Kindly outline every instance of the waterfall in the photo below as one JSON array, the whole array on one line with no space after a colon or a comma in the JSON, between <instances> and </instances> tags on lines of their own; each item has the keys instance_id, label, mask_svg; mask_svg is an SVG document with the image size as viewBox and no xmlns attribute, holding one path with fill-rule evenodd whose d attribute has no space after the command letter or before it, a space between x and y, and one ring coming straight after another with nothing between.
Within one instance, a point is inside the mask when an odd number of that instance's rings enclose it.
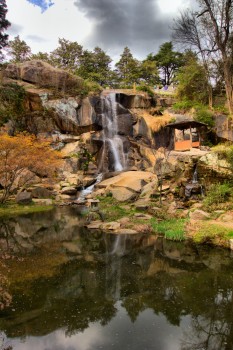
<instances>
[{"instance_id":1,"label":"waterfall","mask_svg":"<svg viewBox=\"0 0 233 350\"><path fill-rule=\"evenodd\" d=\"M104 104L102 117L103 131L102 139L103 143L101 155L101 158L99 162L99 170L103 171L106 154L109 162L109 166L108 170L117 171L121 171L125 169L126 165L126 158L124 150L123 139L118 133L118 124L117 111L116 94L111 92L103 101Z\"/></svg>"},{"instance_id":2,"label":"waterfall","mask_svg":"<svg viewBox=\"0 0 233 350\"><path fill-rule=\"evenodd\" d=\"M97 183L101 182L102 178L103 178L103 174L101 172L96 178L94 183L91 185L83 189L82 190L79 194L79 195L76 201L79 202L80 202L84 201L87 195L91 194L96 184L99 184Z\"/></svg>"},{"instance_id":3,"label":"waterfall","mask_svg":"<svg viewBox=\"0 0 233 350\"><path fill-rule=\"evenodd\" d=\"M197 166L196 164L195 169L193 175L192 183L194 183L192 184L198 183L198 177L197 170Z\"/></svg>"},{"instance_id":4,"label":"waterfall","mask_svg":"<svg viewBox=\"0 0 233 350\"><path fill-rule=\"evenodd\" d=\"M203 196L204 194L203 187L198 181L198 176L197 163L194 168L193 176L191 182L186 185L185 188L185 196L186 198L190 198L192 194L201 194Z\"/></svg>"}]
</instances>

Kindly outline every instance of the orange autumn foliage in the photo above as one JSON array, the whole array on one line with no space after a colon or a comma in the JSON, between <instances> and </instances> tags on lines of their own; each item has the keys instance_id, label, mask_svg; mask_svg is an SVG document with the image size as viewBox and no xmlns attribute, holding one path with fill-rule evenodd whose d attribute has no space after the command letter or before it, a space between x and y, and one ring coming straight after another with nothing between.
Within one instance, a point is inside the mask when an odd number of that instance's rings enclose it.
<instances>
[{"instance_id":1,"label":"orange autumn foliage","mask_svg":"<svg viewBox=\"0 0 233 350\"><path fill-rule=\"evenodd\" d=\"M29 135L19 134L13 137L6 134L0 135L0 182L3 187L3 193L0 198L0 202L3 203L9 196L13 188L17 187L17 182L24 171L29 170L32 175L30 178L26 177L23 185L32 178L32 176L36 175L40 177L50 177L54 174L60 163L60 156L58 152L51 149L48 142L43 140L37 140L35 136Z\"/></svg>"}]
</instances>

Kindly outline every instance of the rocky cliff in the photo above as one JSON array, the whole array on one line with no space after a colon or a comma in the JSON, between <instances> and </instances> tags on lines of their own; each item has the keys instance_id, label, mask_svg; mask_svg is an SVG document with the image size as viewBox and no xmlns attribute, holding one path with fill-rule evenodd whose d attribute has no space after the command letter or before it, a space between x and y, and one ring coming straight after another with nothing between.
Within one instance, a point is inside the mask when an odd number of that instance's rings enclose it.
<instances>
[{"instance_id":1,"label":"rocky cliff","mask_svg":"<svg viewBox=\"0 0 233 350\"><path fill-rule=\"evenodd\" d=\"M39 137L45 137L51 140L51 146L63 153L63 163L59 175L59 183L54 186L56 198L65 200L76 199L80 190L92 184L94 179L99 172L109 173L124 170L140 170L154 172L161 159L166 159L165 153L173 148L173 130L165 127L172 117L169 113L161 113L161 108L168 107L172 104L171 98L151 97L146 94L121 90L97 92L88 91L86 84L82 79L62 70L56 69L43 61L31 61L18 64L9 64L3 74L3 86L20 86L25 90L24 103L24 110L17 119L10 120L3 126L13 133L18 123L22 129L35 134ZM169 159L163 174L169 178L191 173L193 169L192 157L187 161L178 161L176 156L169 154Z\"/></svg>"}]
</instances>

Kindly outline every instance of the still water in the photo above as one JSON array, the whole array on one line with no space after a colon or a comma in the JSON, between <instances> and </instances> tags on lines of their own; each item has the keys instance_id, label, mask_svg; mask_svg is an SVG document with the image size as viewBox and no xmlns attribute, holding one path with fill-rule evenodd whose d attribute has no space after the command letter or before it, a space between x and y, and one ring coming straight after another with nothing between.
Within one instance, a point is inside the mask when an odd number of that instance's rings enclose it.
<instances>
[{"instance_id":1,"label":"still water","mask_svg":"<svg viewBox=\"0 0 233 350\"><path fill-rule=\"evenodd\" d=\"M12 304L0 311L0 349L31 350L92 350L96 349L131 350L207 350L233 349L233 257L230 251L170 242L161 238L149 237L145 235L118 235L84 231L82 220L74 209L63 208L46 213L23 216L0 222L0 239L1 249L8 258L4 260L9 280L8 292L12 295Z\"/></svg>"}]
</instances>

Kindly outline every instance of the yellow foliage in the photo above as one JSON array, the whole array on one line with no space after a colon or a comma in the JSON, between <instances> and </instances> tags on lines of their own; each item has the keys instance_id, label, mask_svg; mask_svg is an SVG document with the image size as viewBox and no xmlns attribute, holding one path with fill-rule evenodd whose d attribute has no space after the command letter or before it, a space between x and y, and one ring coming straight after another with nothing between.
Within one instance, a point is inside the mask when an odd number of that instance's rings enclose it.
<instances>
[{"instance_id":1,"label":"yellow foliage","mask_svg":"<svg viewBox=\"0 0 233 350\"><path fill-rule=\"evenodd\" d=\"M59 165L60 161L60 155L58 152L51 149L48 141L41 140L37 140L35 136L29 135L19 134L13 137L6 134L0 135L0 180L1 184L4 188L3 195L0 201L1 202L5 201L9 195L12 188L16 183L23 171L28 170L34 175L51 177ZM26 183L29 179L30 178L25 178Z\"/></svg>"}]
</instances>

